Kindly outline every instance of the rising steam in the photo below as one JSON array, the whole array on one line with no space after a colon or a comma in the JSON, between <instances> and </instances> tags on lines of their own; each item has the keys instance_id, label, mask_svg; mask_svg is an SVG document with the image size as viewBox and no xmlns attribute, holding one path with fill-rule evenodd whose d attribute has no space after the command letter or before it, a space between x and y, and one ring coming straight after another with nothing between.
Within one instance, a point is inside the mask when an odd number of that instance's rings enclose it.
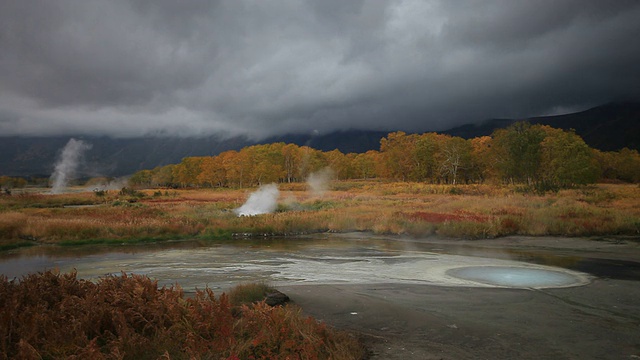
<instances>
[{"instance_id":1,"label":"rising steam","mask_svg":"<svg viewBox=\"0 0 640 360\"><path fill-rule=\"evenodd\" d=\"M309 175L307 179L307 183L314 196L322 197L329 188L330 181L333 177L334 173L332 169L328 167L320 170Z\"/></svg>"},{"instance_id":2,"label":"rising steam","mask_svg":"<svg viewBox=\"0 0 640 360\"><path fill-rule=\"evenodd\" d=\"M91 149L92 145L84 142L84 141L71 138L63 149L55 165L54 171L50 179L52 183L52 188L51 193L56 194L61 193L66 188L68 181L74 177L83 154L87 150Z\"/></svg>"},{"instance_id":3,"label":"rising steam","mask_svg":"<svg viewBox=\"0 0 640 360\"><path fill-rule=\"evenodd\" d=\"M250 216L262 214L271 213L275 211L277 207L277 201L280 194L277 184L262 185L259 189L251 194L246 202L239 208L234 210L238 216Z\"/></svg>"}]
</instances>

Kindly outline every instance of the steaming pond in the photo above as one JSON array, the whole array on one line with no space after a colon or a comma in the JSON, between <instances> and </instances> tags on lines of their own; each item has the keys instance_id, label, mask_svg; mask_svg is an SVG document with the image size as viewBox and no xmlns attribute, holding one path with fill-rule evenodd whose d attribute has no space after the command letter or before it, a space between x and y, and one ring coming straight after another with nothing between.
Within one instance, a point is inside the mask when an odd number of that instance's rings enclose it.
<instances>
[{"instance_id":1,"label":"steaming pond","mask_svg":"<svg viewBox=\"0 0 640 360\"><path fill-rule=\"evenodd\" d=\"M65 272L75 269L80 277L92 279L123 272L146 275L157 280L160 285L180 284L187 292L206 287L225 290L240 283L263 281L274 285L323 284L409 283L448 286L539 288L577 286L587 284L592 276L569 268L575 268L575 259L568 261L562 257L533 257L531 253L489 250L466 245L451 245L406 239L382 237L358 233L337 235L327 234L300 237L249 239L209 242L189 241L169 242L139 246L87 246L75 247L41 246L15 250L0 255L0 273L10 278L19 278L26 274L55 269Z\"/></svg>"}]
</instances>

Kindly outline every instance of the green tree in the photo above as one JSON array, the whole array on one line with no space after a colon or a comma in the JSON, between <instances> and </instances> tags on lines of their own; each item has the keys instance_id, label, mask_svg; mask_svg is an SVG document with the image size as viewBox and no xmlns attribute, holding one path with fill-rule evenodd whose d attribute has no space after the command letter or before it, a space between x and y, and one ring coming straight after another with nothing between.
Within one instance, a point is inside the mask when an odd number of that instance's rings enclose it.
<instances>
[{"instance_id":1,"label":"green tree","mask_svg":"<svg viewBox=\"0 0 640 360\"><path fill-rule=\"evenodd\" d=\"M624 148L618 151L604 152L595 151L594 154L600 165L602 171L602 175L605 179L636 183L640 182L640 155L637 150L633 150L626 148Z\"/></svg>"},{"instance_id":2,"label":"green tree","mask_svg":"<svg viewBox=\"0 0 640 360\"><path fill-rule=\"evenodd\" d=\"M152 175L153 175L151 170L141 170L133 174L130 178L128 182L130 186L135 187L150 187L152 184Z\"/></svg>"},{"instance_id":3,"label":"green tree","mask_svg":"<svg viewBox=\"0 0 640 360\"><path fill-rule=\"evenodd\" d=\"M444 136L434 133L426 133L416 137L415 143L412 154L408 154L413 162L412 170L410 175L410 179L416 181L435 181L439 178L438 165L438 156L442 142Z\"/></svg>"},{"instance_id":4,"label":"green tree","mask_svg":"<svg viewBox=\"0 0 640 360\"><path fill-rule=\"evenodd\" d=\"M174 176L173 178L174 169L177 165L171 164L161 167L157 167L152 170L152 178L151 180L152 186L167 187L171 187L175 185Z\"/></svg>"},{"instance_id":5,"label":"green tree","mask_svg":"<svg viewBox=\"0 0 640 360\"><path fill-rule=\"evenodd\" d=\"M540 179L546 183L555 185L563 188L590 183L594 183L599 178L599 168L592 151L580 136L576 135L574 131L564 131L560 129L555 129L544 125L542 128L546 133L546 137L541 144L541 154Z\"/></svg>"},{"instance_id":6,"label":"green tree","mask_svg":"<svg viewBox=\"0 0 640 360\"><path fill-rule=\"evenodd\" d=\"M526 122L518 122L505 129L496 130L493 134L493 152L499 172L503 179L512 182L526 183L530 185L537 181L541 162L541 144L545 137L545 132L538 126L532 126Z\"/></svg>"}]
</instances>

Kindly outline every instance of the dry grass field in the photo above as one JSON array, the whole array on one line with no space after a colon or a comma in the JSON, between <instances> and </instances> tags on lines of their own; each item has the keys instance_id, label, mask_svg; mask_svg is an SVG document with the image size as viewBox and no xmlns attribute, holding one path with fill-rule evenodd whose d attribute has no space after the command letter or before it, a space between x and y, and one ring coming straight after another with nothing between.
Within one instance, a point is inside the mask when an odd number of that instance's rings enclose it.
<instances>
[{"instance_id":1,"label":"dry grass field","mask_svg":"<svg viewBox=\"0 0 640 360\"><path fill-rule=\"evenodd\" d=\"M522 192L518 187L502 187L487 185L435 185L420 183L392 183L369 181L331 182L330 190L319 194L311 192L304 184L281 184L277 210L269 214L239 217L233 210L241 206L255 189L221 189L113 191L98 195L91 192L76 192L58 195L51 195L34 192L0 197L0 245L3 249L38 244L80 245L87 243L120 244L183 238L212 239L254 236L289 235L323 232L365 231L382 234L401 234L415 236L436 236L476 239L516 235L600 236L605 235L636 235L640 233L640 186L630 184L601 184L540 195Z\"/></svg>"}]
</instances>

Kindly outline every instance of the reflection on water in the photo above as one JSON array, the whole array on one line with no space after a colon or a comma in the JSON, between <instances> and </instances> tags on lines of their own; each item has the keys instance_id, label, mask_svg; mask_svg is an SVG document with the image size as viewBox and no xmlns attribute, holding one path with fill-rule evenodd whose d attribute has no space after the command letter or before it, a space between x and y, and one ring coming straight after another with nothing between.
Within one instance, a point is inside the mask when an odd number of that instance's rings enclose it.
<instances>
[{"instance_id":1,"label":"reflection on water","mask_svg":"<svg viewBox=\"0 0 640 360\"><path fill-rule=\"evenodd\" d=\"M21 249L0 255L0 273L12 278L49 269L59 269L62 273L76 269L80 277L92 279L121 272L141 274L158 280L160 285L170 285L178 283L187 291L207 286L214 289L226 289L243 282L263 281L276 285L343 283L417 283L452 286L493 286L448 275L447 270L463 267L488 265L537 269L545 269L544 266L521 262L506 252L490 256L468 247L453 246L360 234L342 235L331 235L327 234L292 238L241 239L211 242L191 241L169 242L139 246L95 246L67 247L45 246ZM578 279L574 285L588 282L587 275L569 272Z\"/></svg>"}]
</instances>

